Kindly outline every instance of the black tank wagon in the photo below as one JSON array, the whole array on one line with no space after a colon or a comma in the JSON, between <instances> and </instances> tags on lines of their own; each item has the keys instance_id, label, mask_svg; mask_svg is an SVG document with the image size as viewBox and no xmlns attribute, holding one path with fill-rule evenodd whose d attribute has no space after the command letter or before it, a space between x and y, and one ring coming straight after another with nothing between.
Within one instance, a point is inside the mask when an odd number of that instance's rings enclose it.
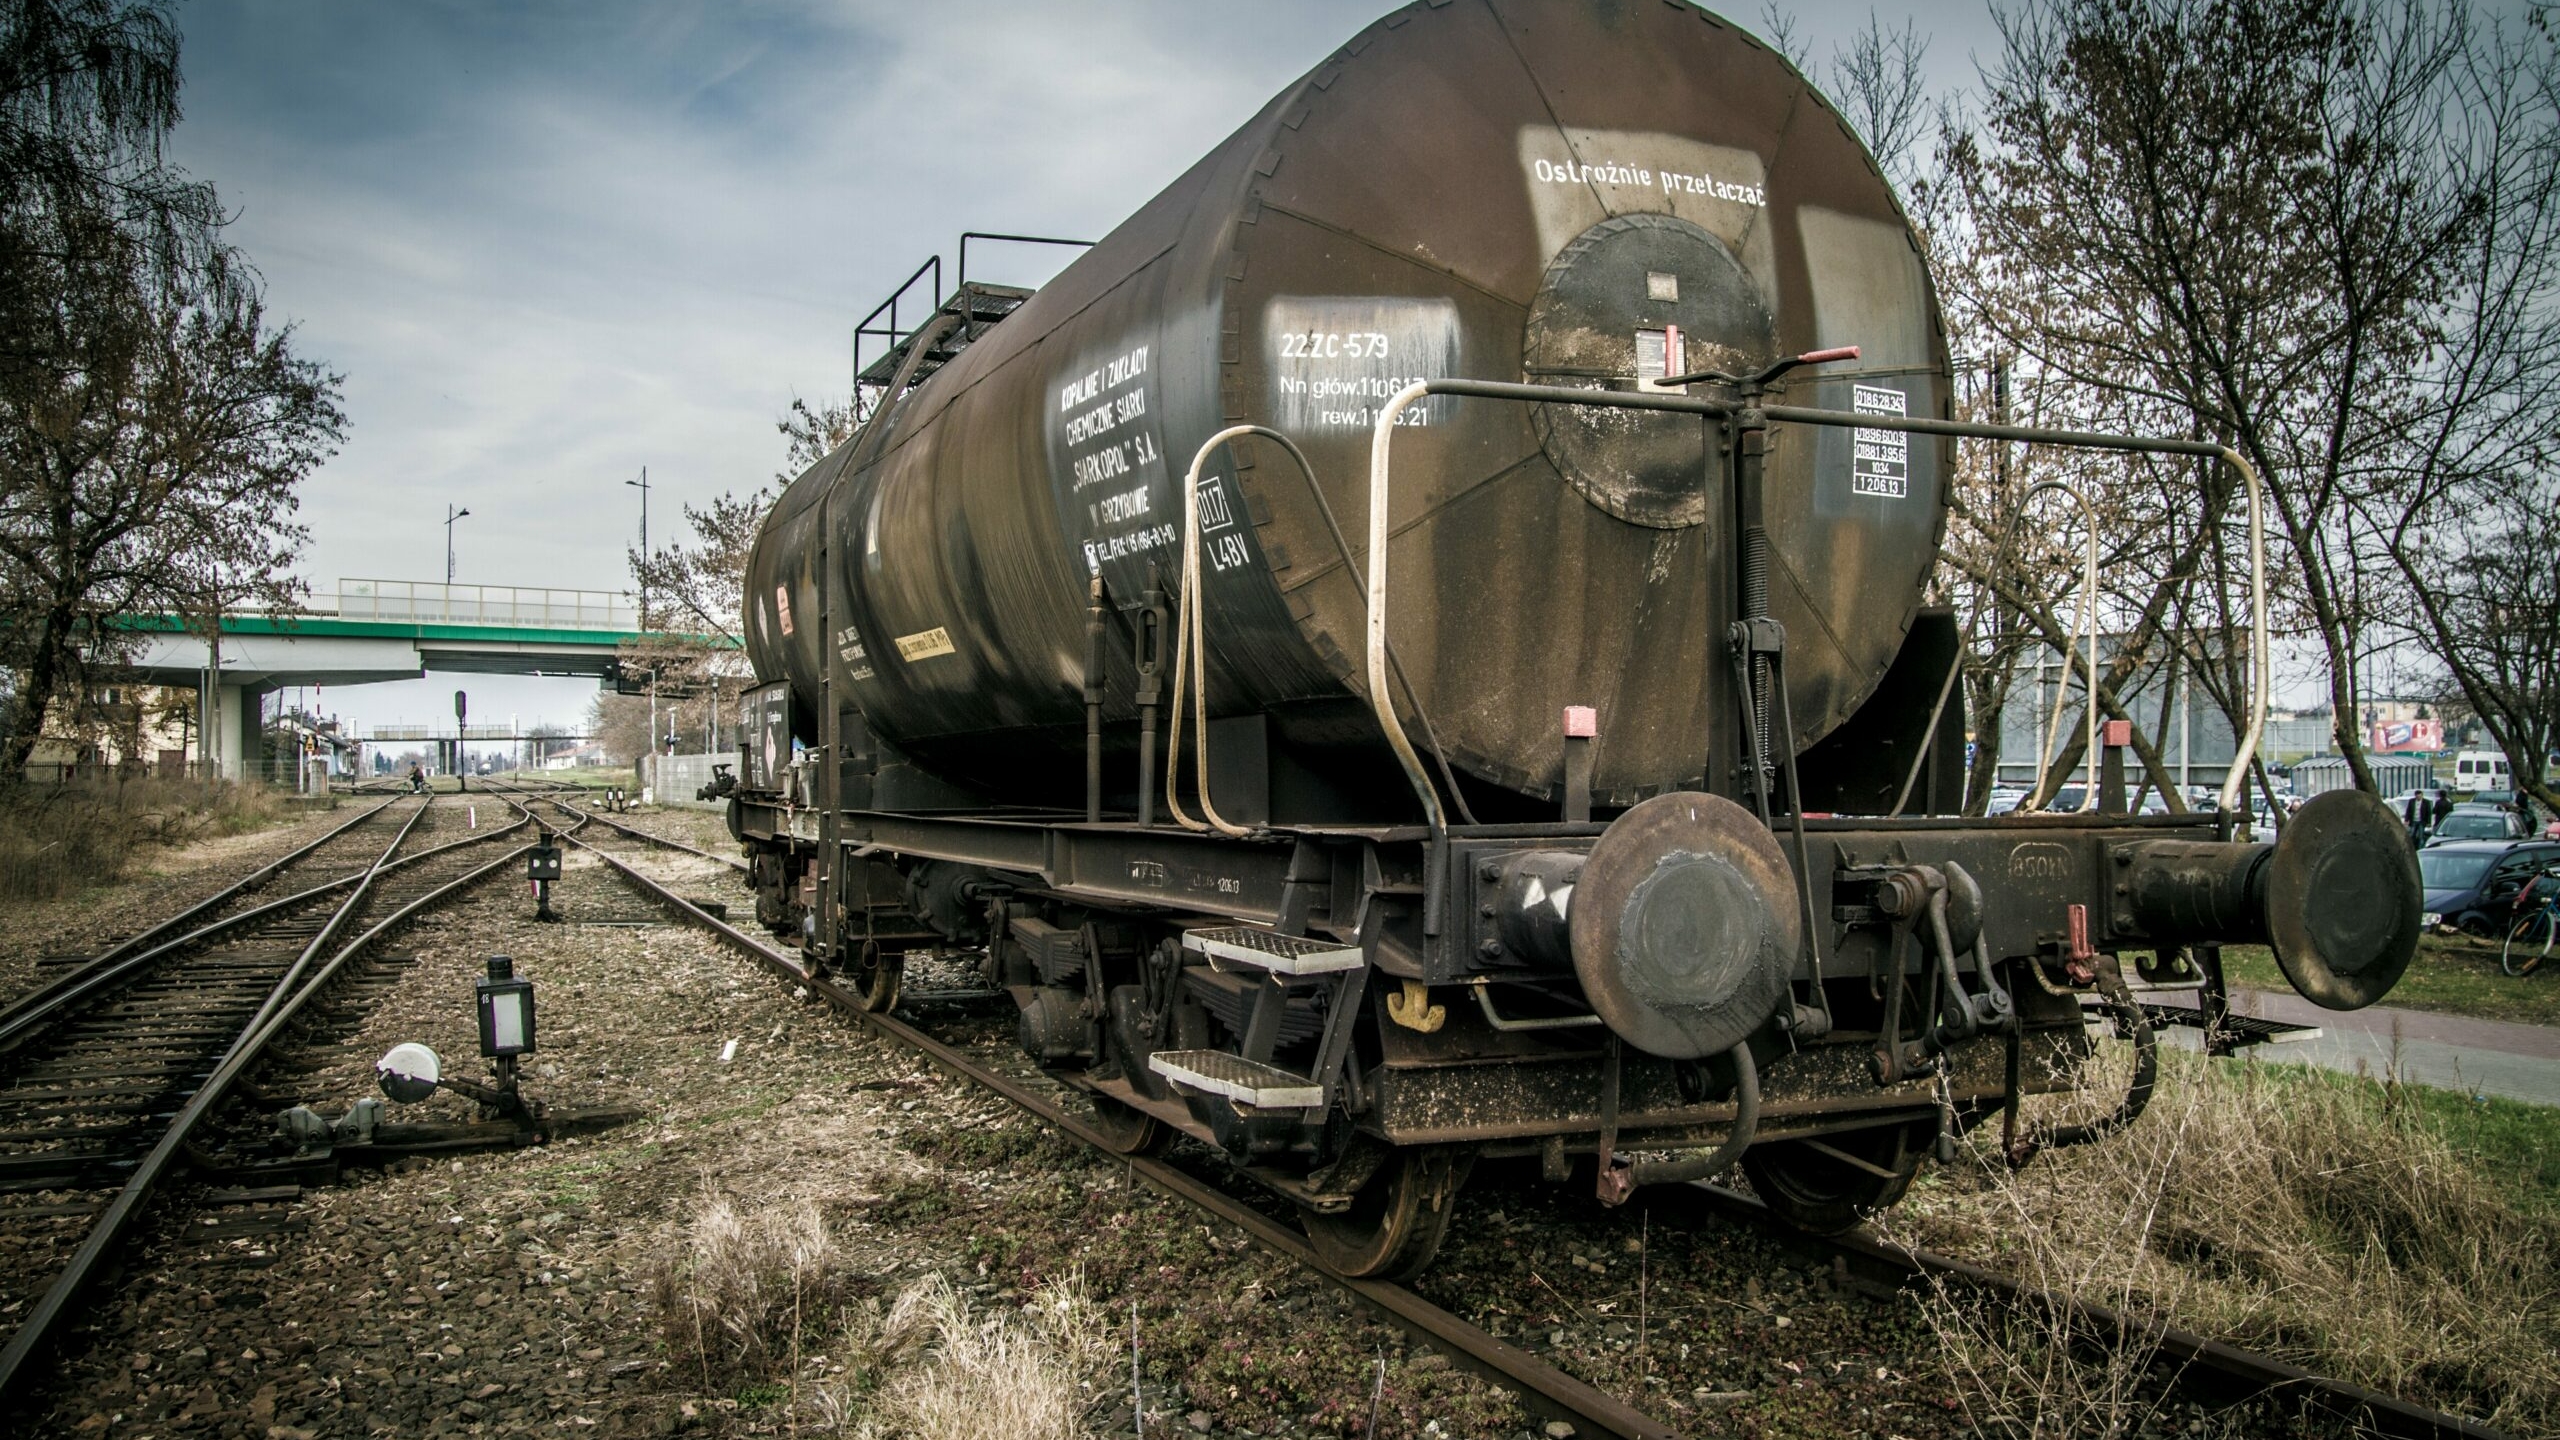
<instances>
[{"instance_id":1,"label":"black tank wagon","mask_svg":"<svg viewBox=\"0 0 2560 1440\"><path fill-rule=\"evenodd\" d=\"M731 821L753 859L761 917L893 1004L904 950L978 946L1037 1060L1091 1095L1108 1130L1133 1151L1183 1131L1220 1146L1301 1208L1322 1254L1346 1273L1396 1275L1426 1264L1475 1158L1534 1155L1560 1180L1593 1155L1602 1195L1740 1165L1781 1216L1838 1230L1897 1198L1931 1145L2071 1076L2093 1003L2149 1049L2151 1018L2122 973L2202 975L2208 1019L2218 1008L2220 943L2268 940L2306 995L2344 1009L2384 994L2414 953L2420 892L2406 842L2371 796L2321 797L2272 845L2234 842L2230 814L1954 817L1963 749L1954 619L1921 603L1943 525L1955 423L1940 316L1905 217L1852 133L1784 60L1686 0L1424 0L1365 29L1036 294L962 281L864 371L867 423L778 500L750 562L746 630L758 674ZM2147 1062L2113 1118L2139 1111ZM2106 1123L2014 1144L2091 1139Z\"/></svg>"}]
</instances>

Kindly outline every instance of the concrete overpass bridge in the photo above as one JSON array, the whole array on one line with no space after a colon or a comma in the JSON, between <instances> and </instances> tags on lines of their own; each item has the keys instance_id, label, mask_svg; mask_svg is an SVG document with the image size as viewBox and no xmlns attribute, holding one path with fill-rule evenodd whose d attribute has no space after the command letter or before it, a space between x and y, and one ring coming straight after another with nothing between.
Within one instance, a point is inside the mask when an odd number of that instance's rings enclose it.
<instances>
[{"instance_id":1,"label":"concrete overpass bridge","mask_svg":"<svg viewBox=\"0 0 2560 1440\"><path fill-rule=\"evenodd\" d=\"M145 635L133 666L144 683L197 688L201 717L197 760L216 773L236 775L264 761L260 705L274 690L301 685L341 686L417 678L429 671L617 679L619 647L648 637L628 594L535 587L481 586L348 578L331 594L313 594L300 614L248 611L222 616L217 640L187 630L187 621L175 616L134 616L124 626Z\"/></svg>"}]
</instances>

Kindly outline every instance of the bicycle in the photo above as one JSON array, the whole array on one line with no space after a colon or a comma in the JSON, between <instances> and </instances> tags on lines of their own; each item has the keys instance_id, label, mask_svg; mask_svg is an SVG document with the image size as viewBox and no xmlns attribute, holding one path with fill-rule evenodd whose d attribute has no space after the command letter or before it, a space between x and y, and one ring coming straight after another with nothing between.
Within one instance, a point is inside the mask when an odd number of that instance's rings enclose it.
<instances>
[{"instance_id":1,"label":"bicycle","mask_svg":"<svg viewBox=\"0 0 2560 1440\"><path fill-rule=\"evenodd\" d=\"M2510 924L2501 950L2500 970L2509 977L2527 976L2549 958L2560 939L2560 867L2550 867L2529 879L2515 897L2514 908L2520 912ZM2544 891L2543 897L2528 910L2528 903L2539 885Z\"/></svg>"}]
</instances>

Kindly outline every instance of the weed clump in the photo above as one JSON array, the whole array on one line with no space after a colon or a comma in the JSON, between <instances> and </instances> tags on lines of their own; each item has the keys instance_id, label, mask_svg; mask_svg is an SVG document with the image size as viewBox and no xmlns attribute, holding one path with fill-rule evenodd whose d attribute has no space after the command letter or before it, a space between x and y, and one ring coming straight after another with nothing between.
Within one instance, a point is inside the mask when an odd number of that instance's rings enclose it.
<instances>
[{"instance_id":1,"label":"weed clump","mask_svg":"<svg viewBox=\"0 0 2560 1440\"><path fill-rule=\"evenodd\" d=\"M1973 1136L1964 1161L1928 1179L1886 1226L1905 1241L1976 1258L2040 1290L2242 1343L2325 1373L2521 1432L2560 1428L2560 1356L2547 1341L2560 1321L2560 1222L2459 1152L2403 1086L2322 1072L2221 1061L2167 1051L2161 1090L2136 1126L2097 1145L2046 1155L2014 1174L1999 1159L1995 1123ZM1948 1368L1977 1426L2001 1435L2133 1434L2157 1413L2150 1342L2105 1344L2063 1310L2025 1314L1943 1287L1928 1308ZM2110 1047L2097 1065L2122 1065L2121 1047Z\"/></svg>"},{"instance_id":2,"label":"weed clump","mask_svg":"<svg viewBox=\"0 0 2560 1440\"><path fill-rule=\"evenodd\" d=\"M1108 1325L1076 1274L1042 1285L1019 1310L1007 1305L982 1312L938 1273L909 1284L884 1306L878 1282L832 1234L811 1202L767 1211L743 1211L726 1196L705 1192L679 1245L648 1276L664 1342L678 1372L725 1405L771 1412L831 1433L910 1440L1067 1440L1082 1433L1097 1376L1112 1354Z\"/></svg>"},{"instance_id":3,"label":"weed clump","mask_svg":"<svg viewBox=\"0 0 2560 1440\"><path fill-rule=\"evenodd\" d=\"M804 1336L831 1333L857 1297L856 1277L813 1203L745 1215L724 1195L704 1195L680 1249L661 1262L649 1279L669 1355L698 1378L706 1393L797 1373Z\"/></svg>"},{"instance_id":4,"label":"weed clump","mask_svg":"<svg viewBox=\"0 0 2560 1440\"><path fill-rule=\"evenodd\" d=\"M817 1387L814 1406L819 1422L844 1433L932 1440L1071 1440L1084 1432L1083 1418L1095 1401L1092 1379L1112 1356L1110 1332L1098 1307L1075 1276L1044 1286L1023 1309L980 1312L938 1273L907 1287L884 1312L875 1302L850 1313L839 1332L830 1376Z\"/></svg>"},{"instance_id":5,"label":"weed clump","mask_svg":"<svg viewBox=\"0 0 2560 1440\"><path fill-rule=\"evenodd\" d=\"M47 900L122 878L142 847L182 845L203 838L243 833L275 822L285 814L282 797L267 787L215 781L135 778L18 786L0 797L0 900Z\"/></svg>"}]
</instances>

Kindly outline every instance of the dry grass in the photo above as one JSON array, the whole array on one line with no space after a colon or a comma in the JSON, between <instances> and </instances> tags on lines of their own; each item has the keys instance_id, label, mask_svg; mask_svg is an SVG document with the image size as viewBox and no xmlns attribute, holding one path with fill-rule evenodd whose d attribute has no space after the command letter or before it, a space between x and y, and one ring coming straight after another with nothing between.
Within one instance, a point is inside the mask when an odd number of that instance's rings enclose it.
<instances>
[{"instance_id":1,"label":"dry grass","mask_svg":"<svg viewBox=\"0 0 2560 1440\"><path fill-rule=\"evenodd\" d=\"M2453 1147L2397 1084L2221 1060L2164 1050L2162 1086L2144 1120L2107 1143L2044 1156L2014 1175L1998 1162L1996 1124L1976 1133L1964 1161L1917 1190L1890 1224L1903 1240L1975 1259L2039 1288L2242 1343L2317 1370L2521 1433L2560 1433L2560 1220L2531 1207ZM2157 1387L2144 1381L2150 1347L2100 1345L2062 1315L2018 1316L1946 1290L1930 1306L1949 1368L1978 1426L2002 1435L2133 1434L2156 1421ZM2100 1097L2120 1086L2124 1047L2104 1048Z\"/></svg>"},{"instance_id":2,"label":"dry grass","mask_svg":"<svg viewBox=\"0 0 2560 1440\"><path fill-rule=\"evenodd\" d=\"M0 899L51 899L121 878L146 847L180 845L205 837L239 834L285 818L283 797L265 787L220 781L136 779L73 782L62 785L28 784L0 797Z\"/></svg>"},{"instance_id":3,"label":"dry grass","mask_svg":"<svg viewBox=\"0 0 2560 1440\"><path fill-rule=\"evenodd\" d=\"M1075 1278L1045 1286L1023 1310L980 1314L938 1274L904 1290L884 1316L869 1310L856 1314L840 1336L843 1369L819 1388L816 1409L823 1422L847 1433L904 1440L1070 1440L1086 1433L1083 1418L1095 1400L1089 1377L1102 1370L1112 1351L1103 1317Z\"/></svg>"},{"instance_id":4,"label":"dry grass","mask_svg":"<svg viewBox=\"0 0 2560 1440\"><path fill-rule=\"evenodd\" d=\"M1091 1382L1111 1357L1108 1327L1076 1277L1043 1287L1024 1308L980 1313L938 1273L909 1285L888 1305L859 1297L864 1277L810 1203L744 1213L725 1196L705 1192L679 1252L664 1259L651 1278L663 1337L678 1366L698 1380L704 1393L781 1406L793 1424L875 1440L1073 1440L1096 1396Z\"/></svg>"},{"instance_id":5,"label":"dry grass","mask_svg":"<svg viewBox=\"0 0 2560 1440\"><path fill-rule=\"evenodd\" d=\"M831 1333L855 1301L855 1277L813 1203L743 1214L726 1196L707 1192L699 1203L682 1252L664 1261L651 1279L661 1325L671 1355L697 1376L705 1393L798 1374L805 1336Z\"/></svg>"}]
</instances>

